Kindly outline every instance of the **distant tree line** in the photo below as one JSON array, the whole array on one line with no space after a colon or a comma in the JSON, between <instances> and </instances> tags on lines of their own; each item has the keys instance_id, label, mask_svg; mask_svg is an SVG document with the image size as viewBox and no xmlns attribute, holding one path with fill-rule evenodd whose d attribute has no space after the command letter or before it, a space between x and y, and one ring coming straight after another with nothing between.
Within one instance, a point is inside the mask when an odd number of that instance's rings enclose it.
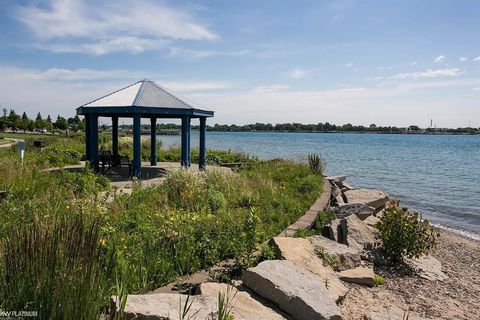
<instances>
[{"instance_id":1,"label":"distant tree line","mask_svg":"<svg viewBox=\"0 0 480 320\"><path fill-rule=\"evenodd\" d=\"M268 132L340 132L381 133L454 133L480 134L480 128L472 128L468 127L455 129L439 128L432 128L422 129L415 125L407 127L385 126L379 126L372 124L368 126L347 124L341 125L332 124L327 122L314 124L290 123L273 124L267 123L260 123L241 125L232 124L230 125L223 124L207 125L207 130L211 131L230 132L249 132L253 131ZM3 115L0 119L0 132L8 129L15 131L37 131L41 132L57 130L64 130L68 129L74 131L83 130L85 126L85 120L78 116L67 118L58 115L54 123L49 115L44 119L39 111L35 119L29 119L25 112L20 116L12 109L2 108ZM181 130L181 125L172 123L160 123L156 125L158 130ZM124 130L132 130L132 125L121 125L120 128ZM100 126L100 130L107 130L108 126L104 124ZM144 129L149 129L150 125L144 125ZM193 125L192 129L198 129L198 125Z\"/></svg>"},{"instance_id":2,"label":"distant tree line","mask_svg":"<svg viewBox=\"0 0 480 320\"><path fill-rule=\"evenodd\" d=\"M44 119L39 111L35 119L30 119L24 111L21 116L12 109L2 108L2 115L0 118L0 132L9 129L15 132L21 131L26 132L26 131L51 132L55 130L59 130L63 131L68 129L76 131L84 129L84 120L79 118L78 116L72 117L67 119L59 115L57 116L56 121L53 122L51 116L49 115Z\"/></svg>"},{"instance_id":3,"label":"distant tree line","mask_svg":"<svg viewBox=\"0 0 480 320\"><path fill-rule=\"evenodd\" d=\"M293 123L271 124L260 123L241 125L224 125L216 124L212 126L207 126L209 131L234 132L257 131L270 132L337 132L386 133L425 133L434 132L457 133L463 133L476 134L480 133L480 128L471 128L443 129L432 128L422 129L415 125L412 125L408 127L384 126L378 126L374 123L367 127L362 125L353 125L349 123L342 125L331 124L327 122L324 123L312 124Z\"/></svg>"}]
</instances>

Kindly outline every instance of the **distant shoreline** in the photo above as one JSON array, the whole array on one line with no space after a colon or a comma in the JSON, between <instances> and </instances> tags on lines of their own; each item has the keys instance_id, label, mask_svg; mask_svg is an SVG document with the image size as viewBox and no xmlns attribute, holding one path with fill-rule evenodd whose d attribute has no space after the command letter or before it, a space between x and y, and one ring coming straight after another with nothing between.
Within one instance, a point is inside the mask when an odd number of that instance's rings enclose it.
<instances>
[{"instance_id":1,"label":"distant shoreline","mask_svg":"<svg viewBox=\"0 0 480 320\"><path fill-rule=\"evenodd\" d=\"M251 131L235 131L213 130L206 130L209 132L216 132L239 133L313 133L346 134L377 134L400 135L465 135L469 136L476 135L480 135L480 133L467 133L445 132L416 132L418 133L412 132L373 132L351 131L269 131L267 130L263 131L259 130ZM192 128L192 131L198 131L198 128Z\"/></svg>"}]
</instances>

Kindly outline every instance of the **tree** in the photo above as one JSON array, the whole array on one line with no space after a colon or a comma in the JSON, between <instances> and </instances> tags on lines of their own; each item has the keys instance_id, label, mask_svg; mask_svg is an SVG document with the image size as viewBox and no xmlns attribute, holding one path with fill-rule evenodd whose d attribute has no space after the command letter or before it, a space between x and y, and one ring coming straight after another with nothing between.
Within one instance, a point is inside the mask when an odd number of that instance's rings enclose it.
<instances>
[{"instance_id":1,"label":"tree","mask_svg":"<svg viewBox=\"0 0 480 320\"><path fill-rule=\"evenodd\" d=\"M59 115L58 114L56 122L54 123L54 127L57 129L61 130L65 130L69 127L68 126L67 120Z\"/></svg>"},{"instance_id":2,"label":"tree","mask_svg":"<svg viewBox=\"0 0 480 320\"><path fill-rule=\"evenodd\" d=\"M46 120L45 123L45 128L47 131L51 131L53 130L53 126L52 121L50 115L48 115Z\"/></svg>"},{"instance_id":3,"label":"tree","mask_svg":"<svg viewBox=\"0 0 480 320\"><path fill-rule=\"evenodd\" d=\"M24 134L28 128L29 122L30 120L25 112L24 111L21 118L18 122L18 128L24 131Z\"/></svg>"},{"instance_id":4,"label":"tree","mask_svg":"<svg viewBox=\"0 0 480 320\"><path fill-rule=\"evenodd\" d=\"M28 126L28 130L32 132L33 130L34 132L35 126L35 122L33 120L29 120Z\"/></svg>"},{"instance_id":5,"label":"tree","mask_svg":"<svg viewBox=\"0 0 480 320\"><path fill-rule=\"evenodd\" d=\"M85 118L81 119L78 123L78 130L84 130L85 128Z\"/></svg>"},{"instance_id":6,"label":"tree","mask_svg":"<svg viewBox=\"0 0 480 320\"><path fill-rule=\"evenodd\" d=\"M42 117L40 112L38 112L35 121L35 129L41 129L45 128L45 122Z\"/></svg>"},{"instance_id":7,"label":"tree","mask_svg":"<svg viewBox=\"0 0 480 320\"><path fill-rule=\"evenodd\" d=\"M16 132L17 128L19 128L21 124L21 119L19 115L18 116L12 108L7 118L7 124L12 130L12 131Z\"/></svg>"}]
</instances>

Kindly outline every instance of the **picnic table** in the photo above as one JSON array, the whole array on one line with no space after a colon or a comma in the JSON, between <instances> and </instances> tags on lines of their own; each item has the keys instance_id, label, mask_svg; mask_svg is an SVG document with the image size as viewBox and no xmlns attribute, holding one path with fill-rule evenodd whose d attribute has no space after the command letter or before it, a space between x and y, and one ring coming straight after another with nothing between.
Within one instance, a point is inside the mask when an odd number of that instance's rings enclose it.
<instances>
[{"instance_id":1,"label":"picnic table","mask_svg":"<svg viewBox=\"0 0 480 320\"><path fill-rule=\"evenodd\" d=\"M128 167L129 171L129 176L130 178L133 174L133 162L127 157L129 156L113 155L110 150L104 150L106 151L101 150L100 152L99 150L99 159L102 169L103 173L104 172L106 168L107 170L112 168L113 167L121 167L123 166Z\"/></svg>"}]
</instances>

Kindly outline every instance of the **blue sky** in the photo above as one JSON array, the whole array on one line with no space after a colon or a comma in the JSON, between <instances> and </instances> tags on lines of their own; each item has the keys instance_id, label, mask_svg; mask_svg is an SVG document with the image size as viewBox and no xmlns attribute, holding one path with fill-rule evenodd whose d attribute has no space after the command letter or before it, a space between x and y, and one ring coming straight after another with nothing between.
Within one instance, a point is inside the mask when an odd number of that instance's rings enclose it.
<instances>
[{"instance_id":1,"label":"blue sky","mask_svg":"<svg viewBox=\"0 0 480 320\"><path fill-rule=\"evenodd\" d=\"M51 0L15 1L3 0L0 5L0 105L26 111L32 116L39 111L45 114L72 116L76 107L106 93L143 78L149 78L206 108L216 110L214 123L289 122L316 123L320 122L389 125L404 126L414 124L426 127L432 118L437 127L480 126L480 1L471 0L457 1L436 0L370 1L341 0L321 1L127 1Z\"/></svg>"}]
</instances>

